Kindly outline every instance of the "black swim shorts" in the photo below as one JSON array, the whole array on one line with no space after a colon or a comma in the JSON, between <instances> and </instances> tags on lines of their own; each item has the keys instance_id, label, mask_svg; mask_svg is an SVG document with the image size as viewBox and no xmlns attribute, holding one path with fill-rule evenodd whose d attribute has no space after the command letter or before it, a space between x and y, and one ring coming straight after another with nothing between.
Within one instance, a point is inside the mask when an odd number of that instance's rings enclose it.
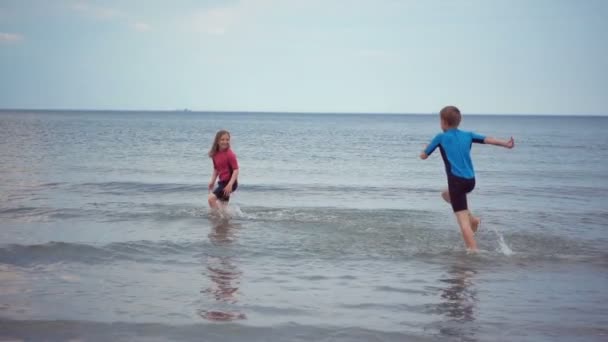
<instances>
[{"instance_id":1,"label":"black swim shorts","mask_svg":"<svg viewBox=\"0 0 608 342\"><path fill-rule=\"evenodd\" d=\"M227 196L223 191L226 186L229 183L226 181L220 181L219 183L218 181L218 185L216 188L213 192L217 198L218 200L228 202L230 198L230 195ZM232 192L236 191L239 182L235 181L232 188Z\"/></svg>"},{"instance_id":2,"label":"black swim shorts","mask_svg":"<svg viewBox=\"0 0 608 342\"><path fill-rule=\"evenodd\" d=\"M475 179L468 179L462 178L455 176L449 176L448 179L448 187L450 198L451 204L454 212L456 212L468 209L467 200L467 194L473 190L475 186Z\"/></svg>"}]
</instances>

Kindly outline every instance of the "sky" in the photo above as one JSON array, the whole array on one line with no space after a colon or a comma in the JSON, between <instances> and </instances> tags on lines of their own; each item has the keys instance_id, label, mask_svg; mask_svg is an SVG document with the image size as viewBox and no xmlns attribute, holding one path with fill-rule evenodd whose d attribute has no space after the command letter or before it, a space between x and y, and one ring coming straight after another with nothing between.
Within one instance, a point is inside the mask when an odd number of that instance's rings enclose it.
<instances>
[{"instance_id":1,"label":"sky","mask_svg":"<svg viewBox=\"0 0 608 342\"><path fill-rule=\"evenodd\" d=\"M0 108L25 109L175 110L305 112L392 113L435 113L447 104L458 106L463 113L608 115L605 103L608 93L608 1L600 0L191 0L105 0L0 0Z\"/></svg>"}]
</instances>

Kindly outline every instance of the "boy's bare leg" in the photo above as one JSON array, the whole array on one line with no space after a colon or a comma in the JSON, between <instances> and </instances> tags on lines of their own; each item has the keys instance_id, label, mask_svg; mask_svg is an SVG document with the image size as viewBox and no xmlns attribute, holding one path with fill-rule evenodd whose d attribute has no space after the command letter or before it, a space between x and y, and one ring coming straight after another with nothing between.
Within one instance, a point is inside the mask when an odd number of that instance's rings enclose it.
<instances>
[{"instance_id":1,"label":"boy's bare leg","mask_svg":"<svg viewBox=\"0 0 608 342\"><path fill-rule=\"evenodd\" d=\"M470 221L470 225L473 232L476 233L480 223L480 219L479 217L475 217L470 211L469 213ZM442 198L448 203L451 203L449 192L446 188L441 194Z\"/></svg>"},{"instance_id":2,"label":"boy's bare leg","mask_svg":"<svg viewBox=\"0 0 608 342\"><path fill-rule=\"evenodd\" d=\"M476 233L478 229L480 222L481 221L479 217L474 216L470 211L469 214L469 218L471 226L473 233Z\"/></svg>"},{"instance_id":3,"label":"boy's bare leg","mask_svg":"<svg viewBox=\"0 0 608 342\"><path fill-rule=\"evenodd\" d=\"M441 195L444 200L448 203L451 203L449 192L447 189L443 191L442 191Z\"/></svg>"},{"instance_id":4,"label":"boy's bare leg","mask_svg":"<svg viewBox=\"0 0 608 342\"><path fill-rule=\"evenodd\" d=\"M466 247L470 250L475 251L477 250L477 246L471 226L471 218L470 214L468 210L462 210L455 213L457 220L461 230Z\"/></svg>"}]
</instances>

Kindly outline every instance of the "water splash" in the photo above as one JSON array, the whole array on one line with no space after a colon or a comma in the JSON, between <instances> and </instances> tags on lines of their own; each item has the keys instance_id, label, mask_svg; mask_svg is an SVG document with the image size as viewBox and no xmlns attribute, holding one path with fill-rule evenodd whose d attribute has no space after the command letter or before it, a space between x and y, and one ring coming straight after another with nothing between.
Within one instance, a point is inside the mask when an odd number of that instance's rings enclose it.
<instances>
[{"instance_id":1,"label":"water splash","mask_svg":"<svg viewBox=\"0 0 608 342\"><path fill-rule=\"evenodd\" d=\"M514 254L512 250L505 241L503 236L496 228L492 226L491 228L497 236L498 238L498 251L502 253L502 254L506 256L510 256Z\"/></svg>"},{"instance_id":2,"label":"water splash","mask_svg":"<svg viewBox=\"0 0 608 342\"><path fill-rule=\"evenodd\" d=\"M229 204L226 206L215 210L211 210L209 213L210 217L214 219L224 220L237 219L244 219L252 217L241 210L239 206L235 204Z\"/></svg>"},{"instance_id":3,"label":"water splash","mask_svg":"<svg viewBox=\"0 0 608 342\"><path fill-rule=\"evenodd\" d=\"M241 210L241 209L238 205L234 204L229 204L225 209L225 210L231 217L236 218L249 218L250 216Z\"/></svg>"}]
</instances>

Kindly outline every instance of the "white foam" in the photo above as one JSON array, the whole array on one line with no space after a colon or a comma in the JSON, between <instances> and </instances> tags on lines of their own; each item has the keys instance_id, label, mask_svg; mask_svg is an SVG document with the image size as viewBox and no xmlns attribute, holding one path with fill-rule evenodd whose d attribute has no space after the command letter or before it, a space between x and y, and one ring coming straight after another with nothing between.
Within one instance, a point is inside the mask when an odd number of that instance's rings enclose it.
<instances>
[{"instance_id":1,"label":"white foam","mask_svg":"<svg viewBox=\"0 0 608 342\"><path fill-rule=\"evenodd\" d=\"M502 253L502 254L506 256L510 256L514 254L514 253L510 247L506 243L502 234L498 232L496 228L492 226L492 230L494 231L498 238L498 251Z\"/></svg>"},{"instance_id":2,"label":"white foam","mask_svg":"<svg viewBox=\"0 0 608 342\"><path fill-rule=\"evenodd\" d=\"M224 211L227 212L230 217L235 218L249 218L250 216L241 210L241 208L236 204L229 204L228 206L224 208Z\"/></svg>"},{"instance_id":3,"label":"white foam","mask_svg":"<svg viewBox=\"0 0 608 342\"><path fill-rule=\"evenodd\" d=\"M229 219L249 218L251 216L242 211L240 207L236 204L228 204L227 206L219 208L220 209L210 211L210 215L215 218L228 220Z\"/></svg>"}]
</instances>

